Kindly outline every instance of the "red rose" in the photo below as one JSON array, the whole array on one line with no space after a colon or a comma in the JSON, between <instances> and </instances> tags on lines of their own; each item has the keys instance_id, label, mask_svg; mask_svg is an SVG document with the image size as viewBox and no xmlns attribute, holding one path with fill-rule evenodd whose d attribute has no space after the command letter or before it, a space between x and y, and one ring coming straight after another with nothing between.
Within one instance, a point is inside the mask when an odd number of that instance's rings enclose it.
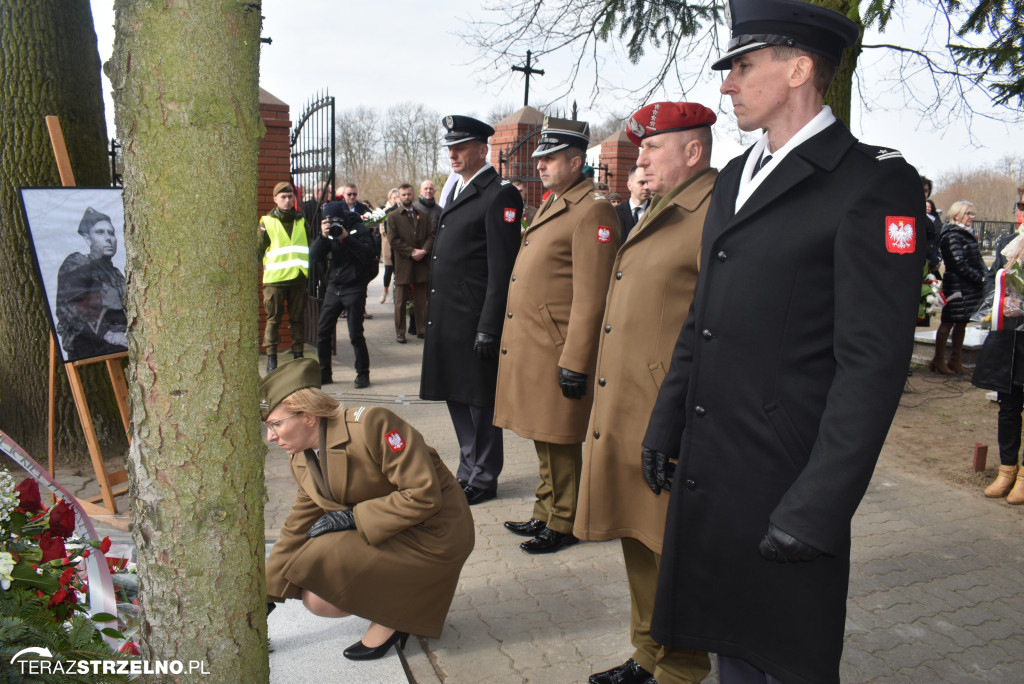
<instances>
[{"instance_id":1,"label":"red rose","mask_svg":"<svg viewBox=\"0 0 1024 684\"><path fill-rule=\"evenodd\" d=\"M19 506L22 510L28 513L43 510L38 485L35 480L26 477L15 489L19 496L20 501Z\"/></svg>"},{"instance_id":2,"label":"red rose","mask_svg":"<svg viewBox=\"0 0 1024 684\"><path fill-rule=\"evenodd\" d=\"M101 553L106 554L110 549L111 545L111 541L109 537L105 537L100 543L100 549Z\"/></svg>"},{"instance_id":3,"label":"red rose","mask_svg":"<svg viewBox=\"0 0 1024 684\"><path fill-rule=\"evenodd\" d=\"M41 562L45 563L52 560L59 559L67 557L64 541L61 537L52 535L49 530L42 534L39 541L39 545L42 552L42 557Z\"/></svg>"},{"instance_id":4,"label":"red rose","mask_svg":"<svg viewBox=\"0 0 1024 684\"><path fill-rule=\"evenodd\" d=\"M50 510L50 531L56 535L66 539L73 534L75 526L75 511L65 501L61 500Z\"/></svg>"},{"instance_id":5,"label":"red rose","mask_svg":"<svg viewBox=\"0 0 1024 684\"><path fill-rule=\"evenodd\" d=\"M66 590L62 589L58 589L53 595L49 603L50 606L54 606L59 604L63 602L67 596Z\"/></svg>"},{"instance_id":6,"label":"red rose","mask_svg":"<svg viewBox=\"0 0 1024 684\"><path fill-rule=\"evenodd\" d=\"M73 567L67 567L62 573L59 579L60 586L66 586L70 582L73 577L75 572Z\"/></svg>"}]
</instances>

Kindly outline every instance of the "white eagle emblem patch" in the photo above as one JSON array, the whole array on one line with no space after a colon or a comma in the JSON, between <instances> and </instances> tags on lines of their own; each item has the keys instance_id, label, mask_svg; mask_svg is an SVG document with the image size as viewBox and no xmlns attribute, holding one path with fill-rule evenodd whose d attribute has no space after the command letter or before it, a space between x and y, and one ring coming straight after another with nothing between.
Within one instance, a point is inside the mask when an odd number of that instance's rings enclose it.
<instances>
[{"instance_id":1,"label":"white eagle emblem patch","mask_svg":"<svg viewBox=\"0 0 1024 684\"><path fill-rule=\"evenodd\" d=\"M611 233L610 228L599 224L597 232L597 241L601 243L606 243L610 242L611 237Z\"/></svg>"},{"instance_id":2,"label":"white eagle emblem patch","mask_svg":"<svg viewBox=\"0 0 1024 684\"><path fill-rule=\"evenodd\" d=\"M504 221L507 223L511 223L515 222L515 215L516 213L514 208L504 208Z\"/></svg>"},{"instance_id":3,"label":"white eagle emblem patch","mask_svg":"<svg viewBox=\"0 0 1024 684\"><path fill-rule=\"evenodd\" d=\"M396 429L385 436L385 438L389 447L395 453L399 452L405 448L405 444L403 439Z\"/></svg>"},{"instance_id":4,"label":"white eagle emblem patch","mask_svg":"<svg viewBox=\"0 0 1024 684\"><path fill-rule=\"evenodd\" d=\"M914 217L890 216L885 218L886 232L886 248L889 253L903 254L914 253L916 245L916 221Z\"/></svg>"}]
</instances>

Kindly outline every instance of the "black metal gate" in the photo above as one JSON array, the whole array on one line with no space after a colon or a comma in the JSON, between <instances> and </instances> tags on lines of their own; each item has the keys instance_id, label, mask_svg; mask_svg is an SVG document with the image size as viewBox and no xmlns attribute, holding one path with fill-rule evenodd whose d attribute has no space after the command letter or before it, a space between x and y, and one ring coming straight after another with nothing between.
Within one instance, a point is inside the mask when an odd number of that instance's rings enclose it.
<instances>
[{"instance_id":1,"label":"black metal gate","mask_svg":"<svg viewBox=\"0 0 1024 684\"><path fill-rule=\"evenodd\" d=\"M324 203L334 199L335 167L335 98L325 92L307 104L302 114L294 125L290 140L291 160L291 181L299 192L297 200L306 222L309 244L320 234L321 211ZM307 303L306 328L306 339L315 342L317 335L316 331L326 289L326 273L321 264L311 263L309 267L309 299ZM336 339L331 346L336 352Z\"/></svg>"}]
</instances>

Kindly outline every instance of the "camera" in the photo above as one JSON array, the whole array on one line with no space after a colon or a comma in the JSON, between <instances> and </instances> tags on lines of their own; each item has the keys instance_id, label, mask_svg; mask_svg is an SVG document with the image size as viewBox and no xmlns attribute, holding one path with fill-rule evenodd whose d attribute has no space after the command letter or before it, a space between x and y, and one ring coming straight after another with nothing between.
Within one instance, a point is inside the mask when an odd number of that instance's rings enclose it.
<instances>
[{"instance_id":1,"label":"camera","mask_svg":"<svg viewBox=\"0 0 1024 684\"><path fill-rule=\"evenodd\" d=\"M345 230L343 217L337 216L329 216L325 218L329 221L329 233L332 237L336 237L342 234Z\"/></svg>"}]
</instances>

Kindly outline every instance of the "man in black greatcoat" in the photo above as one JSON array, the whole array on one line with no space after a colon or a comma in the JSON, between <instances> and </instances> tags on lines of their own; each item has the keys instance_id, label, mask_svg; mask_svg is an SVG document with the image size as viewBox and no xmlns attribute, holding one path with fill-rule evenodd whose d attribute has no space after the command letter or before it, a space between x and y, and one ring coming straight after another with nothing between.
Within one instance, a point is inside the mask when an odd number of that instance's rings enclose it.
<instances>
[{"instance_id":1,"label":"man in black greatcoat","mask_svg":"<svg viewBox=\"0 0 1024 684\"><path fill-rule=\"evenodd\" d=\"M495 132L489 125L467 116L447 116L442 120L447 132L443 145L447 146L454 173L461 177L446 200L434 241L431 264L420 393L421 399L446 400L460 446L460 463L456 475L471 505L494 498L503 464L503 432L493 424L499 341L501 337L509 280L520 244L522 197L512 185L501 181L496 171L487 164L487 139Z\"/></svg>"},{"instance_id":2,"label":"man in black greatcoat","mask_svg":"<svg viewBox=\"0 0 1024 684\"><path fill-rule=\"evenodd\" d=\"M728 53L712 68L731 69L720 90L731 97L740 130L766 130L762 138L723 169L714 188L702 238L702 261L691 312L682 330L644 438L641 458L644 476L655 493L671 480L672 489L651 634L661 644L718 653L720 682L838 682L849 575L850 521L867 487L901 395L910 361L924 259L923 214L919 176L897 150L859 143L822 101L843 50L857 39L858 27L843 15L795 0L731 0L734 37Z\"/></svg>"}]
</instances>

